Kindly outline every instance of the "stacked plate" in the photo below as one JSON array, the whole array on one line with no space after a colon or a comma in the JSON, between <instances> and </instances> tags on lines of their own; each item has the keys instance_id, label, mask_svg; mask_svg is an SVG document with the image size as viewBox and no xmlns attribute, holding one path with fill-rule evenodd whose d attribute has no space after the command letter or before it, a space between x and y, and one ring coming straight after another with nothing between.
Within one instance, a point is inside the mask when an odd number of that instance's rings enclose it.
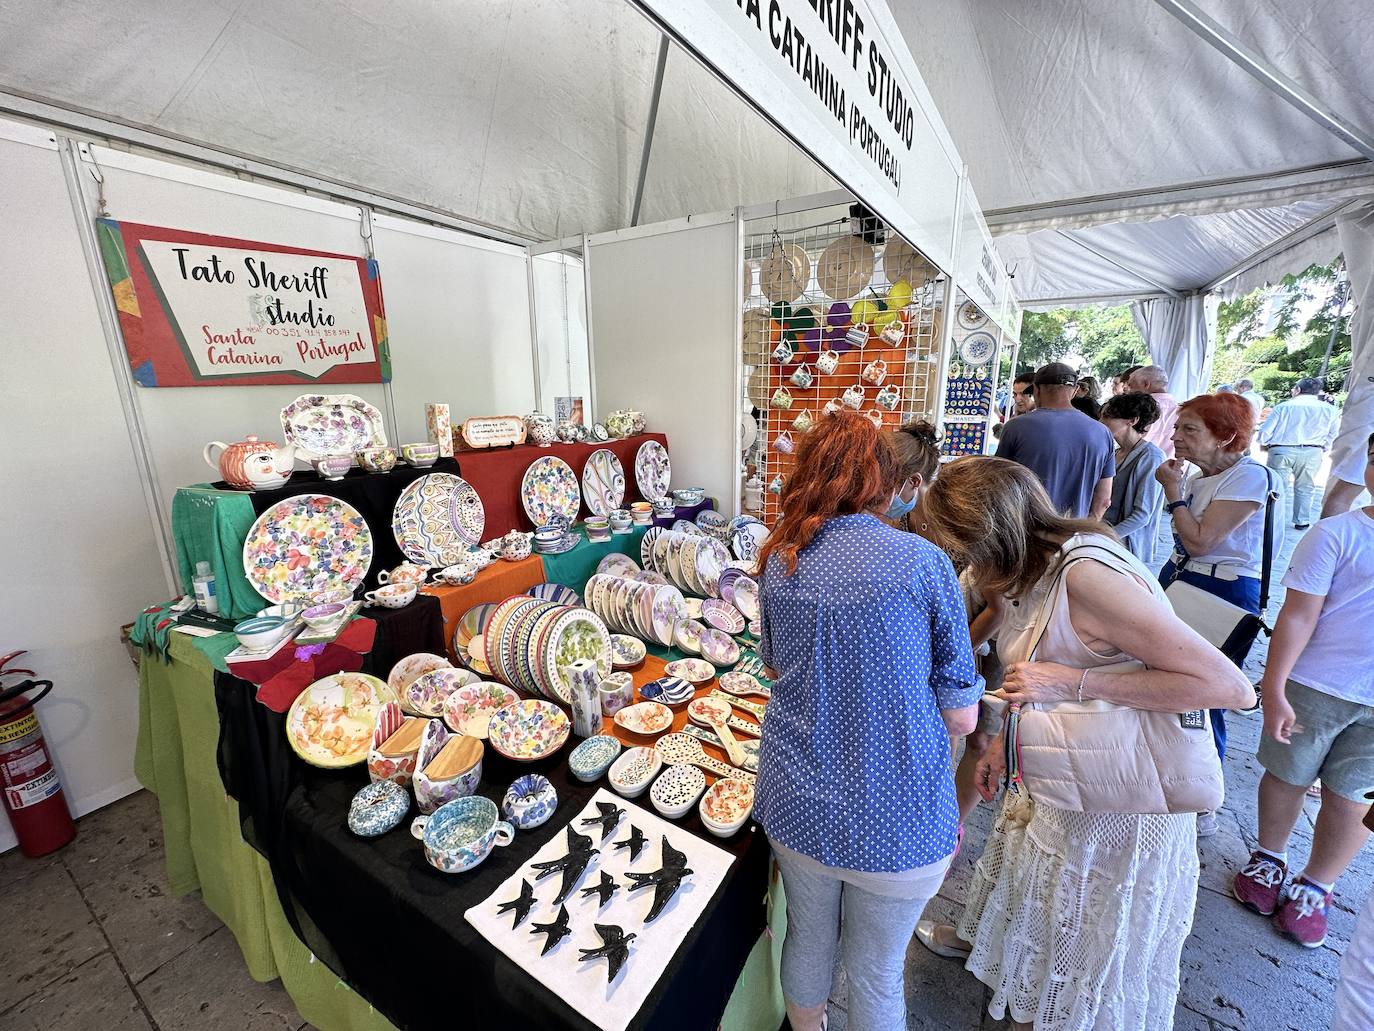
<instances>
[{"instance_id":1,"label":"stacked plate","mask_svg":"<svg viewBox=\"0 0 1374 1031\"><path fill-rule=\"evenodd\" d=\"M646 531L641 541L641 560L645 570L657 572L688 594L705 597L720 597L719 580L731 561L729 552L721 541L698 532L694 534L653 527Z\"/></svg>"},{"instance_id":2,"label":"stacked plate","mask_svg":"<svg viewBox=\"0 0 1374 1031\"><path fill-rule=\"evenodd\" d=\"M728 522L725 532L727 540L738 559L751 564L757 560L759 550L769 535L768 527L756 517L745 514L736 517Z\"/></svg>"},{"instance_id":3,"label":"stacked plate","mask_svg":"<svg viewBox=\"0 0 1374 1031\"><path fill-rule=\"evenodd\" d=\"M572 693L562 671L576 659L589 659L596 663L599 680L613 672L610 634L604 621L588 609L520 594L496 605L482 634L483 659L495 678L519 690L571 705ZM473 658L474 641L467 643L469 661Z\"/></svg>"},{"instance_id":4,"label":"stacked plate","mask_svg":"<svg viewBox=\"0 0 1374 1031\"><path fill-rule=\"evenodd\" d=\"M674 586L647 582L611 573L597 573L589 579L584 590L587 605L614 631L664 645L671 645L675 623L686 616L687 606L681 592Z\"/></svg>"},{"instance_id":5,"label":"stacked plate","mask_svg":"<svg viewBox=\"0 0 1374 1031\"><path fill-rule=\"evenodd\" d=\"M730 567L723 571L719 578L720 596L742 614L746 620L751 622L759 618L759 587L757 582L738 568Z\"/></svg>"}]
</instances>

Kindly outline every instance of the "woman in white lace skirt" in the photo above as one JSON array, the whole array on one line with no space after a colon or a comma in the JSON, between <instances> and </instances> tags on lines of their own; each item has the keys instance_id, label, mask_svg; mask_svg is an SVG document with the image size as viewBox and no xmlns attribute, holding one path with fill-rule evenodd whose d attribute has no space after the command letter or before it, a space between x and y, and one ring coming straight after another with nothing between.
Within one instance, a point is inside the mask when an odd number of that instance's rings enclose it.
<instances>
[{"instance_id":1,"label":"woman in white lace skirt","mask_svg":"<svg viewBox=\"0 0 1374 1031\"><path fill-rule=\"evenodd\" d=\"M1130 815L1128 798L1112 812L1078 812L1037 802L1022 790L1008 792L976 871L958 927L921 922L917 937L940 955L966 957L966 967L993 991L990 1015L1036 1031L1166 1031L1171 1028L1179 984L1179 956L1192 922L1198 875L1194 813ZM998 638L999 654L1008 666L1001 694L1016 703L1100 699L1143 710L1177 713L1212 707L1241 708L1253 703L1253 689L1235 666L1176 617L1151 574L1100 523L1060 518L1033 472L1011 462L973 457L948 464L925 497L924 514L932 537L1010 601ZM1068 566L1032 662L1015 661L1027 653L1037 616L1063 554L1086 543L1095 557ZM1005 774L1005 749L989 747L976 774L984 798L993 798ZM1128 672L1102 670L1134 657L1147 667Z\"/></svg>"}]
</instances>

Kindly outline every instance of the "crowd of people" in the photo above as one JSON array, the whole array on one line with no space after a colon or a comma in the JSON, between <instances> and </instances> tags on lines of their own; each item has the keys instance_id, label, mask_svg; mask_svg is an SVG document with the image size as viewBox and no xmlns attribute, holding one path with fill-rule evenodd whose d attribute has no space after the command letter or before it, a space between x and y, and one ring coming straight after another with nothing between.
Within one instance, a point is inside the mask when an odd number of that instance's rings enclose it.
<instances>
[{"instance_id":1,"label":"crowd of people","mask_svg":"<svg viewBox=\"0 0 1374 1031\"><path fill-rule=\"evenodd\" d=\"M782 514L762 552L762 657L775 681L761 746L755 815L773 845L788 899L781 984L795 1031L822 1030L837 958L849 979L848 1025L858 1031L906 1027L904 960L912 936L940 956L956 958L991 992L990 1016L1035 1031L1153 1031L1173 1026L1181 952L1192 925L1198 881L1197 838L1214 832L1223 793L1227 713L1264 707L1256 847L1233 880L1235 900L1305 947L1323 944L1337 883L1374 826L1374 671L1359 629L1374 620L1374 504L1315 520L1311 473L1334 436L1336 419L1307 380L1270 412L1250 384L1177 402L1162 369L1142 366L1113 379L1105 402L1066 365L1054 362L1016 380L996 455L941 462L937 433L923 422L885 433L852 412L826 416L804 439L782 497ZM963 841L964 822L980 802L997 806L959 919L947 924L922 918ZM1367 910L1344 962L1336 1028L1374 1027L1374 914ZM1273 557L1287 525L1304 529L1282 582L1286 590L1258 694L1241 668L1258 634ZM1322 798L1309 856L1290 869L1288 842L1309 792ZM1374 434L1369 435L1361 487L1374 493ZM1257 434L1268 461L1250 456Z\"/></svg>"}]
</instances>

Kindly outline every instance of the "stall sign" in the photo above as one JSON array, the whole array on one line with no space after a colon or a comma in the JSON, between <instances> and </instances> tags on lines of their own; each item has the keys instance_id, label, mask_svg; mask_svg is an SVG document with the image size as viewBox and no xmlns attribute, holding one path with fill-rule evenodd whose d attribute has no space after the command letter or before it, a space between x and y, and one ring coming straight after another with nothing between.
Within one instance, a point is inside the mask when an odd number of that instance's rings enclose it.
<instances>
[{"instance_id":1,"label":"stall sign","mask_svg":"<svg viewBox=\"0 0 1374 1031\"><path fill-rule=\"evenodd\" d=\"M888 224L942 268L950 270L961 160L884 0L636 0L642 8Z\"/></svg>"},{"instance_id":2,"label":"stall sign","mask_svg":"<svg viewBox=\"0 0 1374 1031\"><path fill-rule=\"evenodd\" d=\"M377 262L361 258L100 218L97 231L134 379L144 387L383 382L390 378L385 320Z\"/></svg>"}]
</instances>

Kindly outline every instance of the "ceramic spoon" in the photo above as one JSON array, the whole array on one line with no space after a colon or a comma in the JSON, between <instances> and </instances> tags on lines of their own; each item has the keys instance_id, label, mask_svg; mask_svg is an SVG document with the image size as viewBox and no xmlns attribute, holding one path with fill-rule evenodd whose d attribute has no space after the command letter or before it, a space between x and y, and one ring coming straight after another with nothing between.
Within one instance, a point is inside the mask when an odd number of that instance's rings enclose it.
<instances>
[{"instance_id":1,"label":"ceramic spoon","mask_svg":"<svg viewBox=\"0 0 1374 1031\"><path fill-rule=\"evenodd\" d=\"M711 731L688 722L679 733L688 734L707 744L723 748L720 739ZM753 773L757 773L759 758L759 742L755 740L741 740L741 745L745 751L747 760L744 768Z\"/></svg>"},{"instance_id":2,"label":"ceramic spoon","mask_svg":"<svg viewBox=\"0 0 1374 1031\"><path fill-rule=\"evenodd\" d=\"M723 746L731 762L738 767L743 767L746 761L746 756L742 747L730 729L731 707L718 699L707 697L690 702L687 713L693 722L707 726L720 737Z\"/></svg>"},{"instance_id":3,"label":"ceramic spoon","mask_svg":"<svg viewBox=\"0 0 1374 1031\"><path fill-rule=\"evenodd\" d=\"M695 738L683 733L673 733L660 738L653 746L665 763L672 765L691 764L721 777L737 778L752 784L757 780L754 775L743 770L729 765L708 755L703 749L699 741Z\"/></svg>"},{"instance_id":4,"label":"ceramic spoon","mask_svg":"<svg viewBox=\"0 0 1374 1031\"><path fill-rule=\"evenodd\" d=\"M736 670L721 675L719 679L720 688L730 694L740 697L752 696L764 699L764 705L771 699L771 690L761 685L756 677L751 674Z\"/></svg>"},{"instance_id":5,"label":"ceramic spoon","mask_svg":"<svg viewBox=\"0 0 1374 1031\"><path fill-rule=\"evenodd\" d=\"M708 697L717 698L731 706L753 715L760 721L764 718L767 709L766 705L747 701L723 690L713 690Z\"/></svg>"}]
</instances>

